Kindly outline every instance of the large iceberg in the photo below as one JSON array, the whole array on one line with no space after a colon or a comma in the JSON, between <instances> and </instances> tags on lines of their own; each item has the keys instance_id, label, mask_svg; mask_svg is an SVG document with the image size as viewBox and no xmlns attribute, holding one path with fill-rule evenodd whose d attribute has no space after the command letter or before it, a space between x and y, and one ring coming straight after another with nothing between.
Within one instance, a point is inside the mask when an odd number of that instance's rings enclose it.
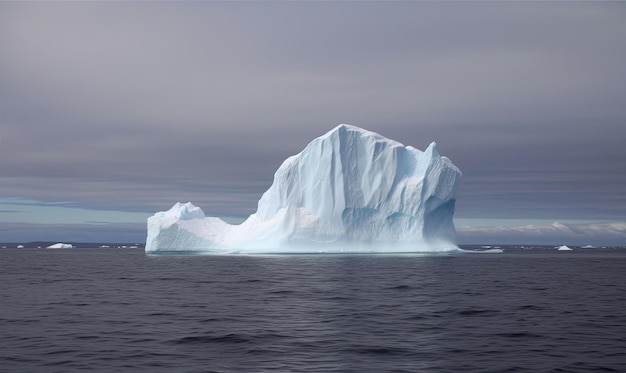
<instances>
[{"instance_id":1,"label":"large iceberg","mask_svg":"<svg viewBox=\"0 0 626 373\"><path fill-rule=\"evenodd\" d=\"M156 213L147 220L147 239L145 249L147 253L186 252L202 252L219 254L240 253L387 252L425 252L457 250L453 218L456 192L461 173L448 158L439 155L436 144L432 142L424 152L355 126L341 124L308 144L302 152L286 159L276 172L272 184L259 200L257 211L239 225L231 225L216 217L206 217L202 210L190 203L176 203L170 210Z\"/></svg>"}]
</instances>

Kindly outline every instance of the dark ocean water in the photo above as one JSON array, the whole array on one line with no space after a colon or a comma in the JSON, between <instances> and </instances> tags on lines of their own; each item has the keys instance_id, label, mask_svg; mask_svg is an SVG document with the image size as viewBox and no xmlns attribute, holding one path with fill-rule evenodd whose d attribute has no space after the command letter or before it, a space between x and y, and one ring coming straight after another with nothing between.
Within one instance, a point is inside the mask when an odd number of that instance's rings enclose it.
<instances>
[{"instance_id":1,"label":"dark ocean water","mask_svg":"<svg viewBox=\"0 0 626 373\"><path fill-rule=\"evenodd\" d=\"M338 255L324 256L146 256L142 250L99 249L29 250L0 249L0 372L71 372L84 370L107 372L565 372L626 372L626 250L576 250L571 252L514 250L498 254L466 254L431 256Z\"/></svg>"}]
</instances>

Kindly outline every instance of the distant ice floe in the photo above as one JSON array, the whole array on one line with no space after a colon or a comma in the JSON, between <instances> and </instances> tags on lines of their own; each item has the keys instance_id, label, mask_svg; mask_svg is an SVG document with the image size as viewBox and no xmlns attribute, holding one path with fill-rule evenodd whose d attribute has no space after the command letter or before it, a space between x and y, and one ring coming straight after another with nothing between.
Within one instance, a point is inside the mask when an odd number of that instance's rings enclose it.
<instances>
[{"instance_id":1,"label":"distant ice floe","mask_svg":"<svg viewBox=\"0 0 626 373\"><path fill-rule=\"evenodd\" d=\"M572 251L573 249L565 245L562 245L557 248L558 251Z\"/></svg>"},{"instance_id":2,"label":"distant ice floe","mask_svg":"<svg viewBox=\"0 0 626 373\"><path fill-rule=\"evenodd\" d=\"M71 244L61 243L57 243L52 245L46 247L46 248L51 249L60 249L73 248L73 245Z\"/></svg>"},{"instance_id":3,"label":"distant ice floe","mask_svg":"<svg viewBox=\"0 0 626 373\"><path fill-rule=\"evenodd\" d=\"M499 253L503 253L504 251L503 249L499 248L487 248L489 249L471 250L461 250L461 252L465 253L478 254Z\"/></svg>"}]
</instances>

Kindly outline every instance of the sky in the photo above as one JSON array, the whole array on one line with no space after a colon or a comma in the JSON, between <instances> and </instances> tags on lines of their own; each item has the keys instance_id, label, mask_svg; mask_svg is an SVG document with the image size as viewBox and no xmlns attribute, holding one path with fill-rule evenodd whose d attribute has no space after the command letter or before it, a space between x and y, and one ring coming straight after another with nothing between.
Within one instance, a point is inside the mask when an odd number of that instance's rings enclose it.
<instances>
[{"instance_id":1,"label":"sky","mask_svg":"<svg viewBox=\"0 0 626 373\"><path fill-rule=\"evenodd\" d=\"M258 199L271 183L273 174L284 159L301 151L307 143L341 123L356 125L422 150L435 140L441 154L450 158L464 173L457 195L455 218L459 243L626 245L626 2L202 2L20 2L0 1L0 242L38 241L144 242L146 217L169 208L177 201L191 201L208 215L238 221L255 212Z\"/></svg>"}]
</instances>

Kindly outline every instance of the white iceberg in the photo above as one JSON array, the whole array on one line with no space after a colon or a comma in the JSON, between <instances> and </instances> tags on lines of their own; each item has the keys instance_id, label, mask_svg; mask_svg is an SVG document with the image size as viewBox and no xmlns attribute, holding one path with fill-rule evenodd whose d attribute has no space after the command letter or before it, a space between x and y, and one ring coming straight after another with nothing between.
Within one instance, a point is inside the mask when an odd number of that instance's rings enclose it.
<instances>
[{"instance_id":1,"label":"white iceberg","mask_svg":"<svg viewBox=\"0 0 626 373\"><path fill-rule=\"evenodd\" d=\"M376 252L425 252L458 250L453 220L456 192L461 173L448 158L440 156L434 142L423 152L358 127L342 124L309 143L302 152L286 159L275 173L273 183L258 201L258 210L240 225L231 225L216 217L206 217L202 210L190 203L176 203L169 211L159 212L148 218L145 251L149 253L170 252L249 253Z\"/></svg>"},{"instance_id":2,"label":"white iceberg","mask_svg":"<svg viewBox=\"0 0 626 373\"><path fill-rule=\"evenodd\" d=\"M557 248L558 251L572 251L573 249L565 245L562 245Z\"/></svg>"},{"instance_id":3,"label":"white iceberg","mask_svg":"<svg viewBox=\"0 0 626 373\"><path fill-rule=\"evenodd\" d=\"M60 249L73 248L73 245L69 244L61 243L57 243L46 247L49 249Z\"/></svg>"}]
</instances>

